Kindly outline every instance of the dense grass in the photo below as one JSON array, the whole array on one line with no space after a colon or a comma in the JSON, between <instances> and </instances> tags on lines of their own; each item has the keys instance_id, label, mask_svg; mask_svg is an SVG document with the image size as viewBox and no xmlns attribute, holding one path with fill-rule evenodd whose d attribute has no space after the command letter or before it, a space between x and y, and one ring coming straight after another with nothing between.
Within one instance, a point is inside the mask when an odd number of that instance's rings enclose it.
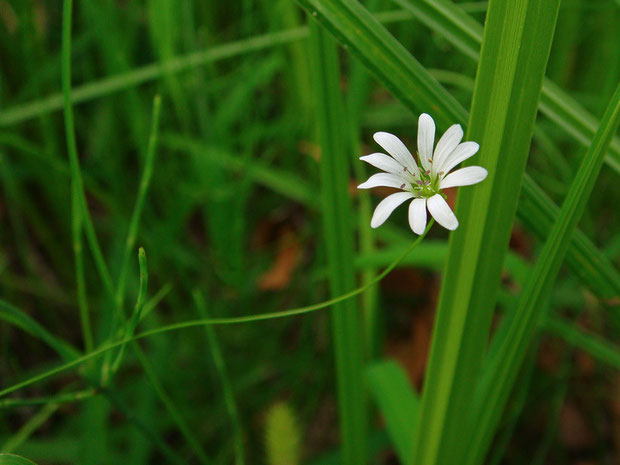
<instances>
[{"instance_id":1,"label":"dense grass","mask_svg":"<svg viewBox=\"0 0 620 465\"><path fill-rule=\"evenodd\" d=\"M615 0L454 2L425 0L171 1L9 1L0 2L0 452L15 453L39 463L113 464L118 463L284 464L443 463L612 463L620 452L611 432L620 419L609 413L617 388L620 282L618 91L620 67L617 39L619 7ZM489 179L460 193L456 212L462 226L451 235L436 225L416 243L403 206L377 231L368 226L378 195L352 189L370 173L356 158L380 150L372 140L374 131L393 131L413 150L419 112L433 114L439 135L454 122L483 147L473 162L489 169ZM581 443L567 434L577 423L582 429ZM0 463L28 463L0 454ZM419 373L431 350L424 383ZM429 322L438 309L434 334Z\"/></svg>"}]
</instances>

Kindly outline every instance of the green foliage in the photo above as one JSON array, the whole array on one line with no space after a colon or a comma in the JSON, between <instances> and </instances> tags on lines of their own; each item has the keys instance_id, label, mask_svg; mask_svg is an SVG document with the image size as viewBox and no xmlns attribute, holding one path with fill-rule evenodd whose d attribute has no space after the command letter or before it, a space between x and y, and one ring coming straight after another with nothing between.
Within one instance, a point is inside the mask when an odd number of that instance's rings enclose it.
<instances>
[{"instance_id":1,"label":"green foliage","mask_svg":"<svg viewBox=\"0 0 620 465\"><path fill-rule=\"evenodd\" d=\"M37 465L31 461L23 457L16 455L12 454L8 454L2 453L0 456L0 465Z\"/></svg>"},{"instance_id":2,"label":"green foliage","mask_svg":"<svg viewBox=\"0 0 620 465\"><path fill-rule=\"evenodd\" d=\"M564 404L581 411L593 442L578 458L595 463L614 460L608 411L618 360L619 318L614 310L620 296L618 190L620 147L613 108L603 117L620 75L616 0L562 2L554 34L557 1L337 0L230 1L156 0L145 2L42 0L0 3L0 274L0 424L1 450L44 463L114 464L197 463L380 464L398 459L401 463L563 463L574 459L562 438ZM353 187L369 175L358 157L377 150L372 132L393 131L413 150L417 116L422 110L434 115L439 132L458 122L482 148L475 162L490 170L486 182L458 193L456 213L462 226L450 236L430 224L422 237L412 237L401 210L376 231L368 223L381 192L359 192ZM419 381L434 307L439 309L423 393L413 390L408 374ZM3 453L0 463L32 463ZM395 353L407 366L382 358Z\"/></svg>"}]
</instances>

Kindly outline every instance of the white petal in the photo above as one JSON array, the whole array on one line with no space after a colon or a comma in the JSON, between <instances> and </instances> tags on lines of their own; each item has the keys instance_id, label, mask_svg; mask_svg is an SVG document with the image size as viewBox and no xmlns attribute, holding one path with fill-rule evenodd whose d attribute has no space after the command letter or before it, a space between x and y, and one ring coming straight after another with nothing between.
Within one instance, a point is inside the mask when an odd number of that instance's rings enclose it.
<instances>
[{"instance_id":1,"label":"white petal","mask_svg":"<svg viewBox=\"0 0 620 465\"><path fill-rule=\"evenodd\" d=\"M418 125L417 144L420 161L425 170L431 169L431 164L428 160L433 158L433 149L435 133L435 125L431 116L425 113L424 113L419 116Z\"/></svg>"},{"instance_id":2,"label":"white petal","mask_svg":"<svg viewBox=\"0 0 620 465\"><path fill-rule=\"evenodd\" d=\"M403 188L408 183L405 179L398 175L389 173L378 173L373 175L365 182L359 185L357 189L367 189L377 187L384 187Z\"/></svg>"},{"instance_id":3,"label":"white petal","mask_svg":"<svg viewBox=\"0 0 620 465\"><path fill-rule=\"evenodd\" d=\"M398 163L395 159L387 155L379 153L372 154L360 157L360 160L364 161L384 171L389 173L400 174L404 172L404 167Z\"/></svg>"},{"instance_id":4,"label":"white petal","mask_svg":"<svg viewBox=\"0 0 620 465\"><path fill-rule=\"evenodd\" d=\"M428 199L427 204L429 212L440 225L449 230L455 230L458 226L458 220L445 200L440 194L437 194Z\"/></svg>"},{"instance_id":5,"label":"white petal","mask_svg":"<svg viewBox=\"0 0 620 465\"><path fill-rule=\"evenodd\" d=\"M486 169L478 166L472 166L460 169L449 174L440 181L440 188L443 189L458 186L466 186L478 183L485 179L488 173Z\"/></svg>"},{"instance_id":6,"label":"white petal","mask_svg":"<svg viewBox=\"0 0 620 465\"><path fill-rule=\"evenodd\" d=\"M409 206L408 213L409 224L413 232L419 235L423 234L426 227L427 220L426 205L427 202L426 199L422 199L416 198L411 202Z\"/></svg>"},{"instance_id":7,"label":"white petal","mask_svg":"<svg viewBox=\"0 0 620 465\"><path fill-rule=\"evenodd\" d=\"M399 138L387 132L378 132L373 135L375 141L385 149L387 153L396 159L403 167L407 167L412 172L417 172L417 166L413 157L409 151Z\"/></svg>"},{"instance_id":8,"label":"white petal","mask_svg":"<svg viewBox=\"0 0 620 465\"><path fill-rule=\"evenodd\" d=\"M371 227L376 228L382 225L397 207L407 200L415 196L409 192L400 192L388 196L378 204L373 214L371 221Z\"/></svg>"},{"instance_id":9,"label":"white petal","mask_svg":"<svg viewBox=\"0 0 620 465\"><path fill-rule=\"evenodd\" d=\"M450 127L442 136L438 142L433 155L433 167L437 173L441 171L440 166L446 158L459 144L463 136L463 131L460 125L456 124Z\"/></svg>"},{"instance_id":10,"label":"white petal","mask_svg":"<svg viewBox=\"0 0 620 465\"><path fill-rule=\"evenodd\" d=\"M460 163L474 155L479 149L479 145L475 142L465 142L458 145L455 150L450 153L442 162L438 168L436 166L437 172L442 172L446 174L453 168Z\"/></svg>"}]
</instances>

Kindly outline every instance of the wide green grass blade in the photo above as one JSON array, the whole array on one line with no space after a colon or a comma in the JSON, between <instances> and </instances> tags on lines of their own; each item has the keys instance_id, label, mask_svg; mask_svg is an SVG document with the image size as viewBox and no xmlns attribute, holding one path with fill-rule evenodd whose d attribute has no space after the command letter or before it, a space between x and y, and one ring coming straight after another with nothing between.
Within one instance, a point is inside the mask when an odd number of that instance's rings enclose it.
<instances>
[{"instance_id":1,"label":"wide green grass blade","mask_svg":"<svg viewBox=\"0 0 620 465\"><path fill-rule=\"evenodd\" d=\"M620 85L619 85L602 120L601 125L578 171L564 202L559 216L537 260L535 267L526 284L514 311L510 312L505 323L501 341L485 366L485 376L477 391L476 410L469 425L475 425L464 464L471 465L482 463L526 352L535 333L539 322L544 313L540 311L548 300L561 265L569 246L569 241L584 211L602 165L605 153L620 123Z\"/></svg>"},{"instance_id":2,"label":"wide green grass blade","mask_svg":"<svg viewBox=\"0 0 620 465\"><path fill-rule=\"evenodd\" d=\"M466 445L467 416L486 349L504 255L507 249L530 145L540 91L550 48L560 0L533 2L515 2L496 0L490 2L466 140L474 140L480 143L480 155L476 163L489 169L489 177L478 187L460 192L455 213L464 220L458 230L451 235L450 250L440 297L414 449L414 464L459 463L459 457Z\"/></svg>"},{"instance_id":3,"label":"wide green grass blade","mask_svg":"<svg viewBox=\"0 0 620 465\"><path fill-rule=\"evenodd\" d=\"M354 288L355 282L355 273L353 265L353 220L351 203L348 191L350 160L342 135L346 133L343 103L339 88L339 72L335 43L319 25L312 22L310 41L311 57L316 89L318 130L321 149L321 159L320 163L324 241L328 264L331 295L341 294ZM367 405L363 382L364 352L360 316L354 299L332 306L332 329L337 375L339 416L342 446L341 462L345 465L361 465L367 462Z\"/></svg>"},{"instance_id":4,"label":"wide green grass blade","mask_svg":"<svg viewBox=\"0 0 620 465\"><path fill-rule=\"evenodd\" d=\"M366 379L370 394L386 424L386 428L401 463L406 464L411 463L412 454L411 439L414 435L415 421L419 412L419 398L402 368L392 360L375 362L366 369Z\"/></svg>"}]
</instances>

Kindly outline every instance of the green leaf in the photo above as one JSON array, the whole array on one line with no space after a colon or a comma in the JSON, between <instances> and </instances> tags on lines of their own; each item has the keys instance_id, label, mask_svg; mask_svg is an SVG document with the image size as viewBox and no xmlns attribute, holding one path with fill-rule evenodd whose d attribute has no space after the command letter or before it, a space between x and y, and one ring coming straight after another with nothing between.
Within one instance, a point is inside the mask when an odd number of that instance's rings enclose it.
<instances>
[{"instance_id":1,"label":"green leaf","mask_svg":"<svg viewBox=\"0 0 620 465\"><path fill-rule=\"evenodd\" d=\"M490 176L478 187L459 191L456 213L463 223L451 236L450 249L436 319L414 450L414 464L435 464L458 463L467 444L468 430L467 416L486 350L504 256L507 249L530 145L539 97L560 0L548 0L537 2L513 2L506 0L490 1L487 15L482 50L478 68L467 137L480 143L480 154L475 163L487 168Z\"/></svg>"},{"instance_id":2,"label":"green leaf","mask_svg":"<svg viewBox=\"0 0 620 465\"><path fill-rule=\"evenodd\" d=\"M478 60L480 47L482 42L483 28L478 22L464 11L461 6L449 1L413 0L392 0L413 14L415 18L434 31L440 34L466 56L474 60ZM596 118L573 98L549 79L545 77L539 104L540 111L561 127L574 139L585 146L589 144L599 124ZM620 175L620 142L619 138L614 138L610 148L610 154L606 157L605 162Z\"/></svg>"},{"instance_id":3,"label":"green leaf","mask_svg":"<svg viewBox=\"0 0 620 465\"><path fill-rule=\"evenodd\" d=\"M371 395L386 424L387 431L401 463L406 464L411 463L412 456L411 439L414 435L415 422L419 409L419 398L410 383L405 372L396 362L389 360L372 363L366 370L366 380Z\"/></svg>"},{"instance_id":4,"label":"green leaf","mask_svg":"<svg viewBox=\"0 0 620 465\"><path fill-rule=\"evenodd\" d=\"M20 328L31 335L41 340L54 350L66 361L72 360L80 356L80 352L69 344L52 333L21 310L0 299L0 319L8 322Z\"/></svg>"},{"instance_id":5,"label":"green leaf","mask_svg":"<svg viewBox=\"0 0 620 465\"><path fill-rule=\"evenodd\" d=\"M12 454L8 454L2 453L0 456L0 465L37 465L30 460L20 456Z\"/></svg>"},{"instance_id":6,"label":"green leaf","mask_svg":"<svg viewBox=\"0 0 620 465\"><path fill-rule=\"evenodd\" d=\"M476 393L475 411L469 426L475 425L473 437L469 444L468 452L464 463L468 465L478 464L483 460L492 438L524 357L544 312L540 311L548 300L561 265L569 246L569 241L584 211L602 165L605 153L620 122L620 84L618 86L593 141L576 175L557 219L532 272L513 311L508 314L502 328L502 339L498 343L498 349L494 351L485 366L485 375Z\"/></svg>"},{"instance_id":7,"label":"green leaf","mask_svg":"<svg viewBox=\"0 0 620 465\"><path fill-rule=\"evenodd\" d=\"M340 77L335 43L314 21L311 25L310 43L312 67L315 80L317 103L316 113L321 151L320 172L321 176L322 212L325 245L329 271L330 290L332 295L338 295L355 288L355 273L353 265L353 253L354 249L352 208L348 190L350 159L342 134L346 133L342 100L339 89ZM354 300L348 300L332 306L332 326L337 375L339 415L342 444L342 464L347 465L361 465L367 461L367 408L363 383L364 350L360 317Z\"/></svg>"},{"instance_id":8,"label":"green leaf","mask_svg":"<svg viewBox=\"0 0 620 465\"><path fill-rule=\"evenodd\" d=\"M601 362L620 371L620 348L597 335L579 329L575 324L571 324L565 321L560 317L552 315L544 323L544 328L548 331L559 336L566 341L578 348L588 353Z\"/></svg>"}]
</instances>

